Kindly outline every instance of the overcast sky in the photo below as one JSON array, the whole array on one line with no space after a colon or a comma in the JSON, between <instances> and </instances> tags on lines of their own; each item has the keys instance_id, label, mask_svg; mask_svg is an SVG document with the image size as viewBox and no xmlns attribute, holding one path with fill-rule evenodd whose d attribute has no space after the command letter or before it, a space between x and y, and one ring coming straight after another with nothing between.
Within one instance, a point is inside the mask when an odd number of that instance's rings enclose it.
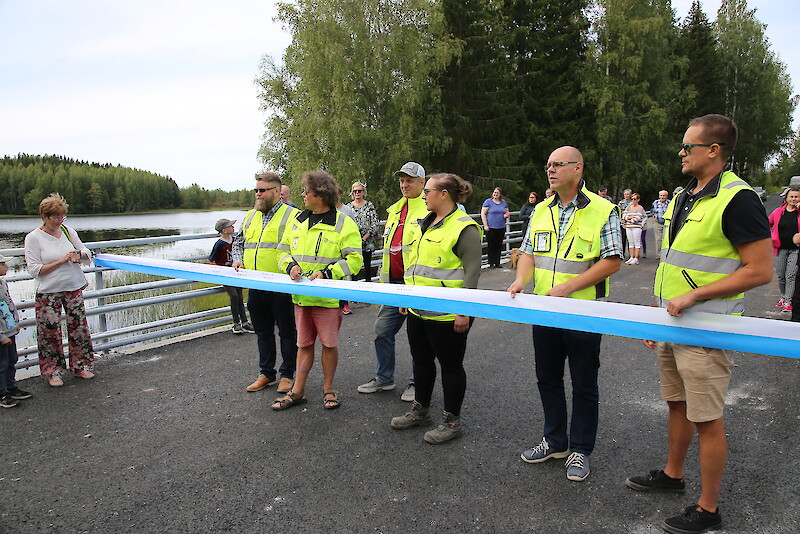
<instances>
[{"instance_id":1,"label":"overcast sky","mask_svg":"<svg viewBox=\"0 0 800 534\"><path fill-rule=\"evenodd\" d=\"M290 38L273 19L275 12L274 2L246 0L211 1L203 0L0 0L0 155L33 154L57 154L83 160L134 167L173 177L181 188L196 183L206 188L232 190L249 187L253 173L262 170L257 156L266 117L259 108L254 81L263 54L280 57ZM767 32L775 50L788 66L797 92L800 75L800 42L797 38L797 0L751 0L749 5L758 7L757 17L769 26ZM672 0L679 17L688 13L690 0ZM703 2L710 19L715 18L719 0Z\"/></svg>"}]
</instances>

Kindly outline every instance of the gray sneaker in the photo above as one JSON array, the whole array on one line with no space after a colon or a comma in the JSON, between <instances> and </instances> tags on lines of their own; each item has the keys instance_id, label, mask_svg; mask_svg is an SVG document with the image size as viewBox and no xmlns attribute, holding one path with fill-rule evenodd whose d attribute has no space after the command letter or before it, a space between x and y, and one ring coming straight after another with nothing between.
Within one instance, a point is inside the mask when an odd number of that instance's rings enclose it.
<instances>
[{"instance_id":1,"label":"gray sneaker","mask_svg":"<svg viewBox=\"0 0 800 534\"><path fill-rule=\"evenodd\" d=\"M390 425L392 428L399 429L406 429L425 424L426 425L431 423L431 418L429 414L429 409L414 401L412 405L412 410L401 416L392 418Z\"/></svg>"},{"instance_id":2,"label":"gray sneaker","mask_svg":"<svg viewBox=\"0 0 800 534\"><path fill-rule=\"evenodd\" d=\"M590 470L590 465L589 456L578 452L572 452L564 465L567 467L566 472L567 479L574 481L583 481L589 476Z\"/></svg>"},{"instance_id":3,"label":"gray sneaker","mask_svg":"<svg viewBox=\"0 0 800 534\"><path fill-rule=\"evenodd\" d=\"M462 429L460 421L460 417L455 416L451 413L447 412L443 412L444 420L437 428L429 431L424 434L424 439L427 443L434 444L440 444L453 439L461 435Z\"/></svg>"},{"instance_id":4,"label":"gray sneaker","mask_svg":"<svg viewBox=\"0 0 800 534\"><path fill-rule=\"evenodd\" d=\"M415 400L415 383L409 383L404 391L401 396L401 400L407 402L411 402Z\"/></svg>"},{"instance_id":5,"label":"gray sneaker","mask_svg":"<svg viewBox=\"0 0 800 534\"><path fill-rule=\"evenodd\" d=\"M367 383L358 386L357 391L360 393L374 393L380 391L389 391L395 389L395 385L394 381L383 382L377 379L378 378L374 378Z\"/></svg>"},{"instance_id":6,"label":"gray sneaker","mask_svg":"<svg viewBox=\"0 0 800 534\"><path fill-rule=\"evenodd\" d=\"M521 455L521 459L528 463L540 463L548 460L552 458L560 459L565 458L569 455L569 451L554 451L549 445L546 439L543 436L541 443L525 451Z\"/></svg>"}]
</instances>

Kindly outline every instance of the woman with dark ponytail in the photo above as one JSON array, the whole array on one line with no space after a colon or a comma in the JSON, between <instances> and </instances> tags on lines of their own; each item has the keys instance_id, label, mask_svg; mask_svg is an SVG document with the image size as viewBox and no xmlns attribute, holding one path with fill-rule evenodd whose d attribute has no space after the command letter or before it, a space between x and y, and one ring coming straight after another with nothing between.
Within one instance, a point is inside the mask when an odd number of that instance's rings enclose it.
<instances>
[{"instance_id":1,"label":"woman with dark ponytail","mask_svg":"<svg viewBox=\"0 0 800 534\"><path fill-rule=\"evenodd\" d=\"M406 269L405 280L406 285L464 288L476 288L480 274L482 233L479 225L468 215L457 208L457 203L462 202L472 191L471 184L456 175L443 173L430 176L425 186L423 198L430 213L420 221L420 236L411 252L411 265ZM461 315L408 308L407 332L412 355L416 390L411 412L392 419L391 426L396 429L406 429L430 423L429 409L436 376L436 359L440 365L444 399L444 420L438 427L425 433L424 438L427 443L439 444L461 435L460 412L466 388L466 376L463 366L467 337L473 318Z\"/></svg>"}]
</instances>

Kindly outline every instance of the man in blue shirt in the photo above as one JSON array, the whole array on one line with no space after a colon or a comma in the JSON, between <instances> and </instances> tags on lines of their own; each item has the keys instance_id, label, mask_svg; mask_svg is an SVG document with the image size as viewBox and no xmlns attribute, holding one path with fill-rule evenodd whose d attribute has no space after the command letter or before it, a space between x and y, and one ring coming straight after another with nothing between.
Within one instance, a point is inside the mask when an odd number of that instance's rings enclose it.
<instances>
[{"instance_id":1,"label":"man in blue shirt","mask_svg":"<svg viewBox=\"0 0 800 534\"><path fill-rule=\"evenodd\" d=\"M670 203L669 194L667 190L661 190L659 193L659 198L653 202L651 211L654 228L656 251L656 259L660 259L660 253L662 246L663 231L665 222L664 215Z\"/></svg>"}]
</instances>

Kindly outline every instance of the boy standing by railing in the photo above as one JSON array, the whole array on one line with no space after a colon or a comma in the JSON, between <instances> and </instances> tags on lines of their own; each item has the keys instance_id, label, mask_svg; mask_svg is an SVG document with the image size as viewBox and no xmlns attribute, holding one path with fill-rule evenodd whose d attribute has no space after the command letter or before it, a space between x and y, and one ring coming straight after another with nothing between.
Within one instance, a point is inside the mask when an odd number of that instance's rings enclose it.
<instances>
[{"instance_id":1,"label":"boy standing by railing","mask_svg":"<svg viewBox=\"0 0 800 534\"><path fill-rule=\"evenodd\" d=\"M19 314L8 292L8 285L2 278L8 271L7 263L14 259L0 255L0 408L10 408L18 406L18 400L27 399L33 395L18 388L15 381L16 370L15 365L18 360L15 337L19 332Z\"/></svg>"},{"instance_id":2,"label":"boy standing by railing","mask_svg":"<svg viewBox=\"0 0 800 534\"><path fill-rule=\"evenodd\" d=\"M232 257L231 253L232 245L232 236L234 229L235 220L223 219L219 219L215 225L215 230L220 234L218 240L215 244L208 258L208 263L224 266L232 266ZM243 291L241 287L227 286L223 286L230 298L230 305L234 323L232 327L232 332L236 334L242 334L245 332L254 333L254 329L247 320L243 297Z\"/></svg>"}]
</instances>

